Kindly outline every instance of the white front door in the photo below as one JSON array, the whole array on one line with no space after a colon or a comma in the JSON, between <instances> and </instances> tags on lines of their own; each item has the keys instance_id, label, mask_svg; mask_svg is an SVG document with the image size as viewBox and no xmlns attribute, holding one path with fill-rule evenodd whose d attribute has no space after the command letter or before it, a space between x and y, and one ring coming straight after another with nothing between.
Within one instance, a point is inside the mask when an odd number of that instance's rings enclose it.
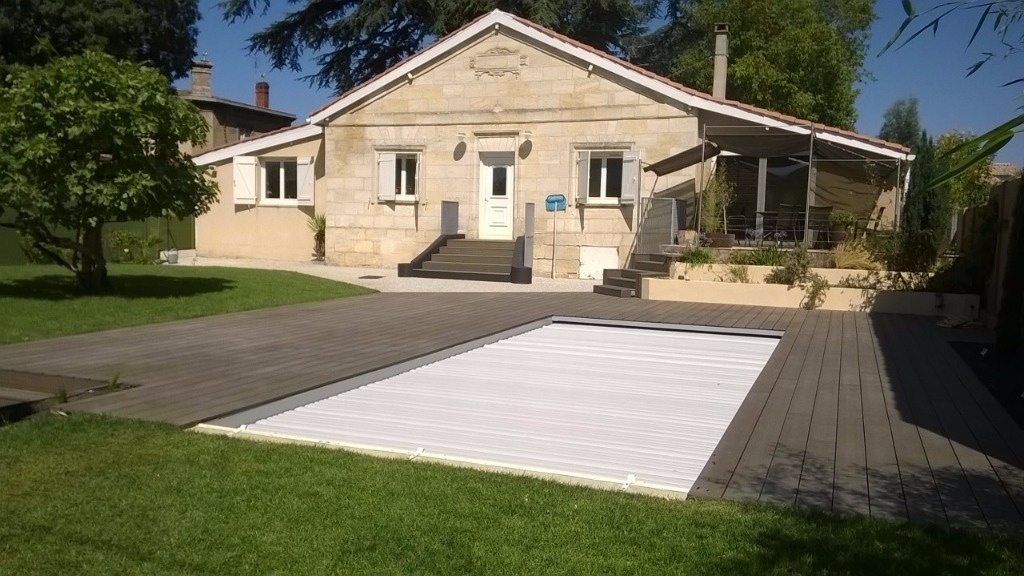
<instances>
[{"instance_id":1,"label":"white front door","mask_svg":"<svg viewBox=\"0 0 1024 576\"><path fill-rule=\"evenodd\" d=\"M479 235L480 239L512 239L514 220L514 153L481 153Z\"/></svg>"}]
</instances>

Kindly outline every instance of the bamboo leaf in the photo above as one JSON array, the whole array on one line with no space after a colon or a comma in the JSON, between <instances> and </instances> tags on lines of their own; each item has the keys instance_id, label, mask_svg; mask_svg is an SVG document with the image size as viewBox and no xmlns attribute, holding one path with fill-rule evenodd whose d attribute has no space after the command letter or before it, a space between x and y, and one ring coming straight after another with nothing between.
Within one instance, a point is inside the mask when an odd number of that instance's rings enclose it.
<instances>
[{"instance_id":1,"label":"bamboo leaf","mask_svg":"<svg viewBox=\"0 0 1024 576\"><path fill-rule=\"evenodd\" d=\"M979 19L977 23L973 33L967 44L968 48L972 44L987 19L988 15L991 13L993 6L992 4L988 4L985 10Z\"/></svg>"},{"instance_id":2,"label":"bamboo leaf","mask_svg":"<svg viewBox=\"0 0 1024 576\"><path fill-rule=\"evenodd\" d=\"M917 16L908 16L882 49L878 54L879 57L883 54L895 43L914 20Z\"/></svg>"},{"instance_id":3,"label":"bamboo leaf","mask_svg":"<svg viewBox=\"0 0 1024 576\"><path fill-rule=\"evenodd\" d=\"M1024 114L1021 114L985 133L963 143L949 150L942 156L949 157L965 149L978 145L984 146L989 141L1008 133L1012 136L1013 130L1019 126L1024 125Z\"/></svg>"},{"instance_id":4,"label":"bamboo leaf","mask_svg":"<svg viewBox=\"0 0 1024 576\"><path fill-rule=\"evenodd\" d=\"M1019 83L1024 82L1024 77L1022 77L1003 84L1001 87L1006 87L1015 84Z\"/></svg>"},{"instance_id":5,"label":"bamboo leaf","mask_svg":"<svg viewBox=\"0 0 1024 576\"><path fill-rule=\"evenodd\" d=\"M965 159L928 183L927 188L930 189L943 185L970 169L974 165L988 157L993 155L1008 144L1015 134L1012 130L1001 136L988 142L975 153Z\"/></svg>"},{"instance_id":6,"label":"bamboo leaf","mask_svg":"<svg viewBox=\"0 0 1024 576\"><path fill-rule=\"evenodd\" d=\"M900 44L901 48L927 30L932 28L933 33L937 34L938 26L939 22L946 16L958 8L955 6L950 8L938 16L927 24L923 26L912 35Z\"/></svg>"},{"instance_id":7,"label":"bamboo leaf","mask_svg":"<svg viewBox=\"0 0 1024 576\"><path fill-rule=\"evenodd\" d=\"M902 0L902 5L905 12L907 16L912 18L915 14L915 9L911 0Z\"/></svg>"}]
</instances>

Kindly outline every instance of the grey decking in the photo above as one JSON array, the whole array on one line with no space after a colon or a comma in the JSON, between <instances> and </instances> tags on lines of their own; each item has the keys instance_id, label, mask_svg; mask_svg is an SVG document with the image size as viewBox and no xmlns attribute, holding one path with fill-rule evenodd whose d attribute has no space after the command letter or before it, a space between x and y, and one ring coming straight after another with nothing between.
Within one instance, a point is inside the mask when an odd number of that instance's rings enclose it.
<instances>
[{"instance_id":1,"label":"grey decking","mask_svg":"<svg viewBox=\"0 0 1024 576\"><path fill-rule=\"evenodd\" d=\"M586 294L379 294L370 296L135 328L0 348L0 376L16 371L103 382L117 374L121 381L139 387L72 402L67 408L187 424L209 420L553 315L785 330L785 335L692 490L690 496L784 503L801 507L1015 531L1024 531L1024 435L944 341L948 338L974 338L976 334L939 328L929 319L920 317L616 299Z\"/></svg>"}]
</instances>

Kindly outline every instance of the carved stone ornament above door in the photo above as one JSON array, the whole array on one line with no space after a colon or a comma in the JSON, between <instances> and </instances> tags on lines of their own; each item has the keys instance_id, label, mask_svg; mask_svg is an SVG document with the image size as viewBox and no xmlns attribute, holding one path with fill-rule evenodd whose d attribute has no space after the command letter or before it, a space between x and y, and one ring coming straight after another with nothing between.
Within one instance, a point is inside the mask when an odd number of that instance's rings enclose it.
<instances>
[{"instance_id":1,"label":"carved stone ornament above door","mask_svg":"<svg viewBox=\"0 0 1024 576\"><path fill-rule=\"evenodd\" d=\"M528 56L522 55L518 51L500 47L495 47L470 58L469 63L469 68L475 71L476 78L486 75L494 77L503 77L507 75L511 75L518 78L521 68L528 65Z\"/></svg>"}]
</instances>

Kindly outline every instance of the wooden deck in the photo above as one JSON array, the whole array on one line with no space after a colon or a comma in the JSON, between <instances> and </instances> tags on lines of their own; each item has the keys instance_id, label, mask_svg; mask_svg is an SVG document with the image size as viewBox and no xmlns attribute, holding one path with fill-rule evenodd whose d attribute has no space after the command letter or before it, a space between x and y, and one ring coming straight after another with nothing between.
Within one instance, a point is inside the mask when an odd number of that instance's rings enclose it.
<instances>
[{"instance_id":1,"label":"wooden deck","mask_svg":"<svg viewBox=\"0 0 1024 576\"><path fill-rule=\"evenodd\" d=\"M691 491L691 497L773 502L805 508L1024 532L1024 435L948 345L946 339L976 339L984 333L938 328L931 319L906 316L617 299L588 294L452 294L385 294L235 314L0 347L0 375L44 374L83 381L108 381L113 377L137 387L73 401L66 409L164 421L184 425L210 420L554 315L640 321L784 330L784 337Z\"/></svg>"}]
</instances>

